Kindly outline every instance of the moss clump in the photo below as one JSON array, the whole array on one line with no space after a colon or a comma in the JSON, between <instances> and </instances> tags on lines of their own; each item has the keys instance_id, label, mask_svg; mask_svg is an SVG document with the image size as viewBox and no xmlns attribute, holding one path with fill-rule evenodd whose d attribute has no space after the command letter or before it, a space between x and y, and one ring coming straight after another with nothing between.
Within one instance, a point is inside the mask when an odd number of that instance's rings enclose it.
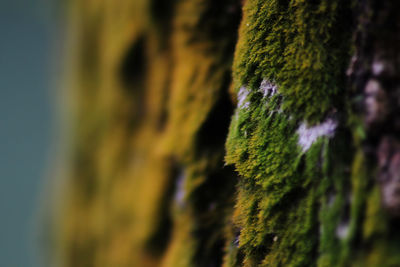
<instances>
[{"instance_id":1,"label":"moss clump","mask_svg":"<svg viewBox=\"0 0 400 267\"><path fill-rule=\"evenodd\" d=\"M297 119L304 119L312 123L319 121L335 106L339 104L343 98L344 88L344 71L347 66L350 53L349 46L349 38L351 33L349 29L351 17L349 1L338 0L332 1L277 0L263 1L249 0L244 7L244 16L240 30L240 37L235 54L234 71L235 89L247 84L249 89L253 90L257 89L262 79L266 78L277 83L280 91L285 99L282 108L288 111Z\"/></svg>"},{"instance_id":2,"label":"moss clump","mask_svg":"<svg viewBox=\"0 0 400 267\"><path fill-rule=\"evenodd\" d=\"M241 10L239 0L226 0L217 2L209 0L171 1L159 0L125 0L90 3L72 2L73 11L71 15L76 25L72 25L73 57L72 67L74 86L75 132L71 166L66 203L67 208L61 219L63 266L144 266L202 266L219 265L223 256L225 219L230 215L233 206L235 175L231 167L223 167L224 143L233 109L228 91L231 81L231 67ZM182 185L176 186L180 172L185 174Z\"/></svg>"},{"instance_id":3,"label":"moss clump","mask_svg":"<svg viewBox=\"0 0 400 267\"><path fill-rule=\"evenodd\" d=\"M245 256L243 262L244 266L253 266L259 264L267 266L312 266L318 246L317 240L318 236L315 232L318 227L318 186L323 176L316 162L320 162L323 150L327 149L321 139L304 155L297 143L296 127L297 123L284 112L278 112L283 98L278 94L266 100L259 92L248 95L251 103L248 109L238 109L231 126L227 144L227 151L226 162L235 164L237 170L242 177L239 183L239 194L236 206L236 213L235 222L240 230L239 241L239 248Z\"/></svg>"},{"instance_id":4,"label":"moss clump","mask_svg":"<svg viewBox=\"0 0 400 267\"><path fill-rule=\"evenodd\" d=\"M361 111L365 102L382 103L370 96L366 102L363 93L366 77L372 73L368 64L385 53L368 54L372 42L378 36L380 27L369 29L375 8L388 9L396 2L358 1L362 14L355 45L359 49L350 68L352 91L345 83L345 73L352 49L350 37L353 32L351 1L341 0L153 0L83 1L72 0L74 22L72 26L73 53L74 121L74 135L66 205L61 218L63 266L138 266L142 267L237 266L399 266L400 233L395 220L380 207L381 190L375 178L378 172L376 154L367 151L375 150L382 135L398 133L394 108L388 124L373 133L365 126ZM397 79L373 77L391 90L390 96L396 99ZM390 38L374 45L380 49L395 40ZM237 31L242 3L244 12L237 41ZM233 107L229 90L237 96L237 109ZM381 12L394 22L395 13ZM391 75L388 68L377 76Z\"/></svg>"},{"instance_id":5,"label":"moss clump","mask_svg":"<svg viewBox=\"0 0 400 267\"><path fill-rule=\"evenodd\" d=\"M352 26L349 20L350 6L346 1L267 1L248 0L244 7L244 16L241 26L234 64L234 86L238 93L239 103L232 120L226 146L227 151L226 162L235 166L240 175L238 200L235 209L235 223L240 230L238 250L242 253L240 265L249 266L334 266L340 263L342 256L326 258L345 249L336 233L346 215L345 174L352 157L343 155L345 145L334 140L351 140L350 136L336 133L333 142L328 134L317 139L309 149L302 149L298 143L298 128L301 122L306 121L308 125L317 124L323 120L334 110L340 114L344 112L344 75L350 52L350 32L342 30ZM278 91L263 92L266 80ZM341 193L332 193L334 200L328 200L329 191ZM334 158L341 157L333 166L330 160Z\"/></svg>"}]
</instances>

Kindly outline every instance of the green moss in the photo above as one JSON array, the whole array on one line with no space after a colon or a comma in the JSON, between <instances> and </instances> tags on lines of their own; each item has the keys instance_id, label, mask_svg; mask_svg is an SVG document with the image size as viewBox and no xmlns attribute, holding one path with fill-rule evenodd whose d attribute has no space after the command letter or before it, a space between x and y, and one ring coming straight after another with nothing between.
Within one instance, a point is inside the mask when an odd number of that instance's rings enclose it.
<instances>
[{"instance_id":1,"label":"green moss","mask_svg":"<svg viewBox=\"0 0 400 267\"><path fill-rule=\"evenodd\" d=\"M304 155L297 144L296 121L292 119L284 112L278 112L281 100L281 95L274 95L269 99L262 98L261 94L257 92L249 95L251 103L248 109L237 109L232 123L227 143L226 163L234 163L242 178L239 185L240 192L237 207L239 214L237 221L241 230L239 240L239 244L245 255L244 262L246 266L252 266L258 264L269 266L311 266L316 249L316 235L310 235L316 228L316 222L317 207L315 199L318 195L315 185L316 179L321 174L315 164L320 159L322 146L321 141L316 144Z\"/></svg>"},{"instance_id":2,"label":"green moss","mask_svg":"<svg viewBox=\"0 0 400 267\"><path fill-rule=\"evenodd\" d=\"M95 2L85 4L72 0L73 9L71 26L73 50L78 50L70 57L77 59L72 65L75 91L74 102L76 112L74 154L68 196L68 211L62 216L63 260L66 266L160 266L201 266L218 265L223 257L225 219L231 215L234 193L235 175L231 167L223 168L224 144L233 108L228 92L231 81L231 67L240 16L239 0L227 0L216 2L212 0L171 1L159 0L126 0L118 2ZM184 207L176 210L174 196L180 190L184 191ZM175 186L179 171L185 172L185 186L181 189Z\"/></svg>"},{"instance_id":3,"label":"green moss","mask_svg":"<svg viewBox=\"0 0 400 267\"><path fill-rule=\"evenodd\" d=\"M350 34L342 29L350 26L348 18L350 7L345 1L264 1L250 0L246 2L234 63L234 85L239 93L240 101L232 120L226 146L227 153L225 159L228 164L233 164L241 177L235 215L235 221L241 230L239 237L239 248L243 253L243 266L334 266L340 264L344 247L336 233L339 226L349 217L348 196L345 188L349 185L344 176L351 158L351 152L346 156L342 153L351 136L342 134L331 141L327 136L319 138L308 150L303 151L298 144L297 130L302 120L314 125L325 119L328 113L335 109L344 112L344 74L350 51ZM277 87L278 94L266 96L259 90L262 80L272 81ZM331 159L341 157L333 166ZM344 139L344 144L334 141Z\"/></svg>"},{"instance_id":4,"label":"green moss","mask_svg":"<svg viewBox=\"0 0 400 267\"><path fill-rule=\"evenodd\" d=\"M257 89L262 79L266 78L277 83L280 91L284 97L283 109L290 111L293 116L315 122L320 120L336 105L341 101L341 96L344 91L343 73L347 66L350 52L349 47L350 1L311 1L297 0L293 1L279 0L264 1L248 0L244 8L244 16L240 31L240 38L235 55L234 70L235 88L245 85L252 90Z\"/></svg>"},{"instance_id":5,"label":"green moss","mask_svg":"<svg viewBox=\"0 0 400 267\"><path fill-rule=\"evenodd\" d=\"M354 97L345 88L345 71L352 51L350 38L352 31L351 0L246 0L233 63L233 84L230 75L240 13L240 0L210 0L126 0L83 3L74 1L77 14L75 49L76 108L75 137L67 211L62 215L65 266L224 266L399 266L400 232L380 205L380 189L376 179L376 165L364 151L364 144L369 138L361 116L353 111L353 104L362 105L363 97ZM338 123L337 129L314 140L310 147L299 144L300 129L324 124L329 119ZM228 93L228 87L238 94L238 107L234 111ZM224 143L226 148L225 163L223 167ZM181 186L179 172L185 175Z\"/></svg>"}]
</instances>

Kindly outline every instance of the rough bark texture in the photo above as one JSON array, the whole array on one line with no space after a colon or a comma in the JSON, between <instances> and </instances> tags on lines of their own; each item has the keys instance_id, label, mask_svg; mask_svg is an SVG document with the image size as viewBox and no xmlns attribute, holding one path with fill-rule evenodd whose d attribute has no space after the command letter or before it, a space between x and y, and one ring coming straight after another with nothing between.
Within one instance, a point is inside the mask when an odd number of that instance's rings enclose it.
<instances>
[{"instance_id":1,"label":"rough bark texture","mask_svg":"<svg viewBox=\"0 0 400 267\"><path fill-rule=\"evenodd\" d=\"M400 5L397 1L299 0L157 0L85 1L71 0L70 32L71 106L74 118L69 177L59 229L60 262L62 266L141 266L184 267L189 266L400 266L400 232L397 226L400 216L400 18L397 14Z\"/></svg>"}]
</instances>

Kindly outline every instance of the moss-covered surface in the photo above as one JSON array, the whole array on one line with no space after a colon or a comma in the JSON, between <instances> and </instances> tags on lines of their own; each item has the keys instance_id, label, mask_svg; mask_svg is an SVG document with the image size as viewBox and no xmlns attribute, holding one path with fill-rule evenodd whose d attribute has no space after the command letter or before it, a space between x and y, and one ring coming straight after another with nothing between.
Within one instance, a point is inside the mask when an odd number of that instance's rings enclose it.
<instances>
[{"instance_id":1,"label":"moss-covered surface","mask_svg":"<svg viewBox=\"0 0 400 267\"><path fill-rule=\"evenodd\" d=\"M72 161L64 211L60 219L61 264L67 266L203 266L218 265L222 261L225 221L232 211L236 179L232 168L223 166L224 144L233 108L228 91L230 85L231 67L241 8L237 1L228 0L217 3L210 1L135 1L114 2L72 2L71 7L72 75L74 94L70 100L74 111L73 140L71 155Z\"/></svg>"},{"instance_id":2,"label":"moss-covered surface","mask_svg":"<svg viewBox=\"0 0 400 267\"><path fill-rule=\"evenodd\" d=\"M243 266L314 266L318 263L322 266L332 266L339 261L344 241L339 240L335 233L340 224L347 228L349 214L345 214L348 196L345 191L350 183L344 179L344 170L350 162L351 150L345 152L345 142L351 142L339 117L344 113L345 71L349 59L351 31L345 30L351 28L350 7L348 1L247 1L240 30L240 37L237 47L233 72L236 91L247 90L246 105L239 106L233 118L227 143L226 162L234 164L241 177L235 219L240 230L239 249L244 255ZM328 116L340 122L334 139L330 140L329 133L315 140L311 147L303 148L299 145L300 124L304 122L308 129L323 122ZM276 94L270 89L269 95L264 93L266 81L276 88Z\"/></svg>"},{"instance_id":3,"label":"moss-covered surface","mask_svg":"<svg viewBox=\"0 0 400 267\"><path fill-rule=\"evenodd\" d=\"M381 30L395 20L392 5L381 5L374 1L315 0L222 0L137 0L86 2L71 0L71 77L73 121L69 176L63 209L59 217L61 266L162 266L166 267L215 266L400 266L400 239L396 224L396 203L388 203L392 196L386 197L382 205L382 193L396 182L388 168L398 148L395 137L399 130L389 125L396 125L396 102L383 120L368 103L382 102L382 93L364 89L374 70L370 63L386 43L378 41L381 35L395 44L388 36L397 29ZM396 78L373 77L388 88L382 91L395 92ZM379 182L380 176L389 177L389 182ZM379 131L373 130L376 125L383 126ZM396 100L397 94L389 93Z\"/></svg>"},{"instance_id":4,"label":"moss-covered surface","mask_svg":"<svg viewBox=\"0 0 400 267\"><path fill-rule=\"evenodd\" d=\"M350 30L351 15L349 1L293 1L278 0L274 1L246 1L244 8L244 17L241 24L239 40L235 54L234 73L235 88L245 85L252 89L258 88L262 79L266 79L277 84L285 99L282 105L283 110L289 112L297 119L305 119L312 123L319 121L331 111L333 106L338 105L341 101L340 97L345 90L343 82L343 71L348 65Z\"/></svg>"}]
</instances>

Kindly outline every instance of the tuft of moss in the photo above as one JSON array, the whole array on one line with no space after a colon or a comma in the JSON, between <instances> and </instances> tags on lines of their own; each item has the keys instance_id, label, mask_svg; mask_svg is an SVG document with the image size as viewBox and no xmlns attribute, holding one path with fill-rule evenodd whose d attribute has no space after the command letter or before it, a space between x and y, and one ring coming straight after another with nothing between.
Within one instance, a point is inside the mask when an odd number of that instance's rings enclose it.
<instances>
[{"instance_id":1,"label":"tuft of moss","mask_svg":"<svg viewBox=\"0 0 400 267\"><path fill-rule=\"evenodd\" d=\"M244 7L244 15L240 29L240 36L235 53L235 59L233 68L235 89L245 85L251 90L256 90L262 79L266 78L279 85L279 89L285 100L282 106L284 110L289 112L297 119L305 119L311 123L315 123L323 119L332 108L340 104L343 99L344 89L344 71L347 67L351 51L349 50L351 32L349 28L351 21L350 1L337 0L333 1L275 0L264 1L248 0Z\"/></svg>"},{"instance_id":2,"label":"tuft of moss","mask_svg":"<svg viewBox=\"0 0 400 267\"><path fill-rule=\"evenodd\" d=\"M240 176L234 222L240 230L238 248L242 255L233 254L246 266L334 266L342 264L345 258L347 242L340 239L337 232L344 233L349 241L353 231L353 218L348 222L347 206L348 202L346 171L351 163L351 153L345 152L346 144L352 136L343 133L345 128L341 120L336 133L324 135L316 139L309 149L302 149L299 143L298 129L301 123L316 125L326 119L328 115L345 113L345 72L350 56L350 31L345 31L352 25L349 16L351 9L348 1L270 1L248 0L245 5L233 67L234 84L240 102L233 116L226 144L226 163L234 165ZM278 93L265 94L262 87L267 80Z\"/></svg>"}]
</instances>

